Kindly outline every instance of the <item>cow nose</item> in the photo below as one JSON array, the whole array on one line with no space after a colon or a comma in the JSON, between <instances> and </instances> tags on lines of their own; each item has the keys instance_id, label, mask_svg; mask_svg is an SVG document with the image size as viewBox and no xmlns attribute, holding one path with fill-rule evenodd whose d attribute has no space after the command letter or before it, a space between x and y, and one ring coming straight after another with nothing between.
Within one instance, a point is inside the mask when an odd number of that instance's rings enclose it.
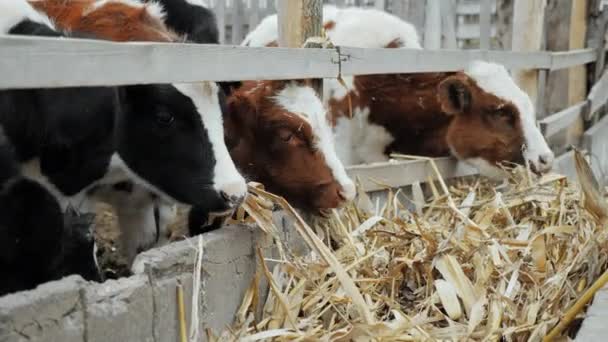
<instances>
[{"instance_id":1,"label":"cow nose","mask_svg":"<svg viewBox=\"0 0 608 342\"><path fill-rule=\"evenodd\" d=\"M342 188L340 192L340 196L343 200L348 201L349 201L353 200L356 194L356 189L354 184L351 180L350 182L346 182L341 186Z\"/></svg>"},{"instance_id":2,"label":"cow nose","mask_svg":"<svg viewBox=\"0 0 608 342\"><path fill-rule=\"evenodd\" d=\"M244 180L229 183L225 183L218 187L218 192L227 205L231 207L236 207L242 203L247 193L247 186Z\"/></svg>"},{"instance_id":3,"label":"cow nose","mask_svg":"<svg viewBox=\"0 0 608 342\"><path fill-rule=\"evenodd\" d=\"M553 153L547 153L539 156L539 162L541 165L551 167L554 159Z\"/></svg>"},{"instance_id":4,"label":"cow nose","mask_svg":"<svg viewBox=\"0 0 608 342\"><path fill-rule=\"evenodd\" d=\"M229 193L224 191L220 191L222 198L227 204L230 208L234 208L240 206L244 200L245 196L244 194L234 195L229 194Z\"/></svg>"}]
</instances>

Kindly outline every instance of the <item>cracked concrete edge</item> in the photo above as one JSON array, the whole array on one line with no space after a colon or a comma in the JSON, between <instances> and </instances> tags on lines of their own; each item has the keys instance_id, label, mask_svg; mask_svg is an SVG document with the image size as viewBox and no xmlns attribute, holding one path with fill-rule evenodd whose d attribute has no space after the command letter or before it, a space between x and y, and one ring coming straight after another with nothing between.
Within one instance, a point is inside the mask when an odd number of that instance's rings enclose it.
<instances>
[{"instance_id":1,"label":"cracked concrete edge","mask_svg":"<svg viewBox=\"0 0 608 342\"><path fill-rule=\"evenodd\" d=\"M0 342L27 341L80 341L87 342L117 340L157 341L176 340L179 335L177 316L176 286L178 281L183 285L188 329L190 328L195 257L198 236L141 253L136 259L132 268L134 276L98 283L87 282L78 276L70 276L58 281L46 283L33 290L18 293L0 298ZM203 235L203 260L198 315L201 328L200 335L205 340L205 328L217 332L230 325L254 276L258 262L255 248L260 247L265 257L277 257L277 251L272 238L256 227L243 225L231 225ZM284 214L279 212L274 214L281 239L292 252L298 254L307 252L306 246ZM267 292L267 284L263 280L260 285L262 304Z\"/></svg>"},{"instance_id":2,"label":"cracked concrete edge","mask_svg":"<svg viewBox=\"0 0 608 342\"><path fill-rule=\"evenodd\" d=\"M81 289L90 284L79 276L71 276L60 280L43 284L32 290L20 292L0 297L0 341L67 341L84 341L84 316L80 294Z\"/></svg>"},{"instance_id":3,"label":"cracked concrete edge","mask_svg":"<svg viewBox=\"0 0 608 342\"><path fill-rule=\"evenodd\" d=\"M589 307L586 313L580 329L577 334L574 340L578 342L597 341L604 341L608 335L608 326L606 323L606 318L608 315L608 286L605 286L597 292L594 297L592 303Z\"/></svg>"}]
</instances>

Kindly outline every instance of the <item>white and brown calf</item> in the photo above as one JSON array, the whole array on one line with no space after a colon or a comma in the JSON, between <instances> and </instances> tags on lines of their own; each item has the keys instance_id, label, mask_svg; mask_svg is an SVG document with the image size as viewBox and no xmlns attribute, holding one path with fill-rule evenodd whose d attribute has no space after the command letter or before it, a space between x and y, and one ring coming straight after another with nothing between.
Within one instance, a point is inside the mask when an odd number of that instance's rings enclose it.
<instances>
[{"instance_id":1,"label":"white and brown calf","mask_svg":"<svg viewBox=\"0 0 608 342\"><path fill-rule=\"evenodd\" d=\"M324 80L324 100L329 109L334 130L336 148L342 162L347 165L388 160L389 154L394 152L430 156L443 156L452 155L477 167L482 174L492 177L500 177L504 174L498 165L504 162L521 163L528 162L534 171L543 172L551 170L554 156L536 125L535 110L529 96L517 86L505 68L499 64L476 61L460 72L372 75L345 77L346 89L335 80ZM351 8L339 9L332 6L324 6L324 25L327 35L335 45L369 48L398 48L421 49L419 38L413 26L388 13L372 9ZM244 44L252 46L271 46L276 44L277 34L276 17L271 16L264 19L257 28L246 37Z\"/></svg>"}]
</instances>

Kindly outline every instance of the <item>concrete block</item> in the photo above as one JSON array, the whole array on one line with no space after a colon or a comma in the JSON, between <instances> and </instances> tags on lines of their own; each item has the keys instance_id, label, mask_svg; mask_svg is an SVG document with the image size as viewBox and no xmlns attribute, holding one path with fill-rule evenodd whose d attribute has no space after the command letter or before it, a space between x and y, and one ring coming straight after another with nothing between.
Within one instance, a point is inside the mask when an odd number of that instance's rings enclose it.
<instances>
[{"instance_id":1,"label":"concrete block","mask_svg":"<svg viewBox=\"0 0 608 342\"><path fill-rule=\"evenodd\" d=\"M70 276L58 281L49 282L41 285L35 289L5 296L0 298L0 341L5 342L30 341L67 342L77 342L84 341L84 314L80 291L88 283L79 276Z\"/></svg>"},{"instance_id":2,"label":"concrete block","mask_svg":"<svg viewBox=\"0 0 608 342\"><path fill-rule=\"evenodd\" d=\"M253 229L245 226L231 226L205 235L205 251L203 259L203 278L202 291L200 295L202 304L199 315L203 331L208 328L215 332L219 332L234 321L234 315L241 303L243 296L250 284L255 272L256 266L255 247Z\"/></svg>"},{"instance_id":3,"label":"concrete block","mask_svg":"<svg viewBox=\"0 0 608 342\"><path fill-rule=\"evenodd\" d=\"M177 285L179 280L181 282L184 294L185 311L188 333L191 325L192 295L192 273L187 273L179 276L171 277L167 279L157 280L152 281L153 286L154 310L155 341L179 341L179 323L177 297Z\"/></svg>"},{"instance_id":4,"label":"concrete block","mask_svg":"<svg viewBox=\"0 0 608 342\"><path fill-rule=\"evenodd\" d=\"M137 275L128 278L107 281L105 283L87 287L85 291L85 325L87 342L128 341L154 341L153 335L154 329L154 310L152 289L147 277L143 275Z\"/></svg>"},{"instance_id":5,"label":"concrete block","mask_svg":"<svg viewBox=\"0 0 608 342\"><path fill-rule=\"evenodd\" d=\"M608 286L605 286L595 294L592 304L589 307L586 313L586 316L578 333L575 339L576 342L597 341L603 341L608 335L608 327L606 323L606 317L608 314Z\"/></svg>"},{"instance_id":6,"label":"concrete block","mask_svg":"<svg viewBox=\"0 0 608 342\"><path fill-rule=\"evenodd\" d=\"M183 273L192 271L195 263L196 251L196 247L198 243L198 237L194 237L143 252L137 256L132 266L132 272L135 274L147 274L151 272L157 278L165 278L172 275L178 275ZM254 228L244 225L230 225L221 229L211 232L202 235L204 246L204 254L213 258L215 250L222 254L231 253L233 249L236 249L245 244L250 246L252 236L251 232ZM223 235L228 235L235 242L234 246L224 244L224 248L214 248L217 242L223 240Z\"/></svg>"}]
</instances>

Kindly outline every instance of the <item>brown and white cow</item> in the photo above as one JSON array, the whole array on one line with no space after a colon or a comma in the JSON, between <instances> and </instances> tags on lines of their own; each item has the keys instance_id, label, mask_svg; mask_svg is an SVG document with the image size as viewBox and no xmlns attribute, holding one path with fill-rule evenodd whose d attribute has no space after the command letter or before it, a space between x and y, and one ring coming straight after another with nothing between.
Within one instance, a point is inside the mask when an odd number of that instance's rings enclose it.
<instances>
[{"instance_id":1,"label":"brown and white cow","mask_svg":"<svg viewBox=\"0 0 608 342\"><path fill-rule=\"evenodd\" d=\"M324 106L308 81L296 80L292 81L247 81L227 99L228 114L225 118L225 133L231 155L242 172L247 176L266 185L268 189L284 196L292 203L298 207L311 210L328 209L338 207L345 201L353 199L355 195L355 189L335 151L332 133Z\"/></svg>"},{"instance_id":2,"label":"brown and white cow","mask_svg":"<svg viewBox=\"0 0 608 342\"><path fill-rule=\"evenodd\" d=\"M155 2L145 4L137 0L29 0L30 4L36 9L48 15L60 27L81 33L87 33L101 38L119 42L136 41L172 42L181 40L180 36L168 29L164 22L164 8Z\"/></svg>"},{"instance_id":3,"label":"brown and white cow","mask_svg":"<svg viewBox=\"0 0 608 342\"><path fill-rule=\"evenodd\" d=\"M365 75L345 78L347 90L335 80L325 80L324 87L326 104L332 116L337 152L345 165L389 160L388 155L393 152L431 156L452 155L477 167L482 174L492 177L500 177L504 174L498 166L501 162L529 163L535 171L544 172L551 169L554 156L536 125L534 106L528 96L515 83L505 68L500 64L474 61L464 71L454 72L378 75ZM338 9L333 6L324 6L324 27L329 38L336 45L370 48L421 48L415 27L385 12L372 9L350 8ZM276 17L268 17L246 38L244 44L254 46L272 45L276 38ZM347 104L350 96L352 108Z\"/></svg>"}]
</instances>

